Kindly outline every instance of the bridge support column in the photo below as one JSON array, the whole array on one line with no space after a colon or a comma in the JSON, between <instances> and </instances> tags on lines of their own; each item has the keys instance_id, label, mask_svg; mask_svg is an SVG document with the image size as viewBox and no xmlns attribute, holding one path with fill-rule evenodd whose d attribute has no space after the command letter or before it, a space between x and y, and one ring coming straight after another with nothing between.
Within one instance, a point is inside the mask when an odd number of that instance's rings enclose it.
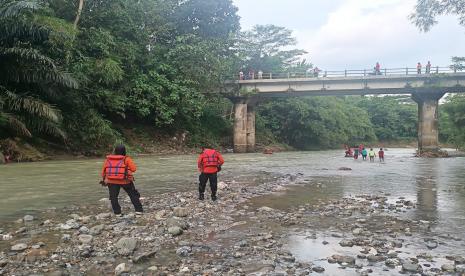
<instances>
[{"instance_id":1,"label":"bridge support column","mask_svg":"<svg viewBox=\"0 0 465 276\"><path fill-rule=\"evenodd\" d=\"M412 95L413 100L418 104L418 152L420 156L426 152L435 152L439 151L438 124L438 104L439 100L445 93L416 93Z\"/></svg>"},{"instance_id":2,"label":"bridge support column","mask_svg":"<svg viewBox=\"0 0 465 276\"><path fill-rule=\"evenodd\" d=\"M254 152L255 150L255 108L253 105L249 104L247 107L247 152Z\"/></svg>"},{"instance_id":3,"label":"bridge support column","mask_svg":"<svg viewBox=\"0 0 465 276\"><path fill-rule=\"evenodd\" d=\"M234 103L234 137L234 153L243 153L247 152L247 104L241 101Z\"/></svg>"},{"instance_id":4,"label":"bridge support column","mask_svg":"<svg viewBox=\"0 0 465 276\"><path fill-rule=\"evenodd\" d=\"M249 101L242 99L234 101L234 152L238 153L255 152L255 104Z\"/></svg>"}]
</instances>

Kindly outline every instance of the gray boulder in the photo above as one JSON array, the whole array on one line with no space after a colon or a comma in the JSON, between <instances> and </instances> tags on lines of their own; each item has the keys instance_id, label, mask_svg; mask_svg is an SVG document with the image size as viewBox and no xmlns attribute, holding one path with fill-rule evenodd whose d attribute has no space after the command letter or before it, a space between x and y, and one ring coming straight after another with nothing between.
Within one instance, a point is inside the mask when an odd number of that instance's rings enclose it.
<instances>
[{"instance_id":1,"label":"gray boulder","mask_svg":"<svg viewBox=\"0 0 465 276\"><path fill-rule=\"evenodd\" d=\"M137 246L137 239L133 238L125 237L123 237L116 243L116 247L119 254L122 255L129 255L133 253Z\"/></svg>"}]
</instances>

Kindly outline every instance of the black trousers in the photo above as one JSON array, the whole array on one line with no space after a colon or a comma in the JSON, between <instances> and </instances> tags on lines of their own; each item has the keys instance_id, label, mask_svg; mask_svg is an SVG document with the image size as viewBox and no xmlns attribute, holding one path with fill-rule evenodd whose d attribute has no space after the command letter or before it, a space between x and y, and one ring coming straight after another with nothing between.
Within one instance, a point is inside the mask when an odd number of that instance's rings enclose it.
<instances>
[{"instance_id":1,"label":"black trousers","mask_svg":"<svg viewBox=\"0 0 465 276\"><path fill-rule=\"evenodd\" d=\"M205 191L207 181L211 182L210 183L211 193L213 196L216 196L217 190L217 173L208 174L206 173L201 173L199 176L199 194L203 195Z\"/></svg>"},{"instance_id":2,"label":"black trousers","mask_svg":"<svg viewBox=\"0 0 465 276\"><path fill-rule=\"evenodd\" d=\"M135 189L134 183L131 182L130 184L121 185L113 184L109 184L108 187L109 191L109 195L113 211L116 214L121 214L121 206L119 205L118 198L119 193L121 188L123 188L130 198L131 201L135 208L136 213L137 212L143 212L142 204L141 204L140 200L140 196L139 192Z\"/></svg>"}]
</instances>

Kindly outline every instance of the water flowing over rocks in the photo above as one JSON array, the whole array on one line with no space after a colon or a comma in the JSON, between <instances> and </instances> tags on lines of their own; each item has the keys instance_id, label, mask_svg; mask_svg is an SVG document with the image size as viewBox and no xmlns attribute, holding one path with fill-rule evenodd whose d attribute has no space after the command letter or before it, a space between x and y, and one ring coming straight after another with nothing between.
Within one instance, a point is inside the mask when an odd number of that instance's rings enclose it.
<instances>
[{"instance_id":1,"label":"water flowing over rocks","mask_svg":"<svg viewBox=\"0 0 465 276\"><path fill-rule=\"evenodd\" d=\"M438 261L436 251L458 238L450 235L433 233L430 222L410 219L398 215L416 208L416 202L402 198L390 198L386 195L361 195L321 200L311 203L295 203L286 208L279 208L268 201L260 201L264 197L277 192L281 193L299 180L300 175L290 175L278 176L268 175L262 179L249 183L232 180L224 182L224 193L219 193L219 201L198 201L196 192L170 193L144 199L145 213L141 216L129 213L120 218L108 213L107 201L101 201L91 208L75 207L64 217L41 222L39 216L28 224L19 224L10 229L2 229L2 245L0 253L0 275L252 275L304 275L320 273L324 275L343 275L346 270L349 274L372 275L405 273L410 274L439 275L465 272L465 260L463 256L450 254ZM298 239L294 246L301 247L311 253L311 257L303 257L291 246L293 239ZM122 199L123 210L128 210L131 206L128 199ZM323 185L314 183L320 189L324 189ZM6 235L11 237L7 242Z\"/></svg>"}]
</instances>

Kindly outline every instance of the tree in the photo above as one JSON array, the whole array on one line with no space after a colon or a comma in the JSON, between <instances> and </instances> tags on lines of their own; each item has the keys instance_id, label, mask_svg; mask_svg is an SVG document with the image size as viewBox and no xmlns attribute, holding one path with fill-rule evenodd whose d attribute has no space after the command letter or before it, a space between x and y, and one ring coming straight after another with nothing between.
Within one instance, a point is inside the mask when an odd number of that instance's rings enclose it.
<instances>
[{"instance_id":1,"label":"tree","mask_svg":"<svg viewBox=\"0 0 465 276\"><path fill-rule=\"evenodd\" d=\"M23 1L8 1L0 4L0 69L1 73L0 78L0 128L10 130L2 133L9 135L13 133L19 136L32 137L33 133L42 133L64 138L64 133L60 124L61 115L59 110L43 100L52 96L55 87L68 88L77 88L77 83L70 75L61 70L55 61L44 52L44 46L60 35L53 30L54 19L35 13L43 9L41 2L34 0L25 0Z\"/></svg>"},{"instance_id":2,"label":"tree","mask_svg":"<svg viewBox=\"0 0 465 276\"><path fill-rule=\"evenodd\" d=\"M243 32L240 37L238 47L240 57L243 67L266 72L284 72L289 68L293 66L299 66L304 67L304 70L311 68L311 64L305 63L301 63L300 58L306 53L304 50L296 49L287 50L290 46L294 46L297 41L292 35L292 31L283 27L272 25L256 25L249 31Z\"/></svg>"},{"instance_id":3,"label":"tree","mask_svg":"<svg viewBox=\"0 0 465 276\"><path fill-rule=\"evenodd\" d=\"M415 8L415 12L410 15L410 18L419 29L426 32L430 30L432 26L438 23L436 18L441 15L457 15L459 20L459 24L465 26L465 0L418 0Z\"/></svg>"},{"instance_id":4,"label":"tree","mask_svg":"<svg viewBox=\"0 0 465 276\"><path fill-rule=\"evenodd\" d=\"M258 112L260 119L266 128L271 129L272 133L277 136L279 140L299 149L324 149L337 147L343 144L354 144L364 142L370 142L376 139L368 114L363 110L347 102L343 99L332 97L311 97L302 99L296 98L270 102L258 107Z\"/></svg>"}]
</instances>

